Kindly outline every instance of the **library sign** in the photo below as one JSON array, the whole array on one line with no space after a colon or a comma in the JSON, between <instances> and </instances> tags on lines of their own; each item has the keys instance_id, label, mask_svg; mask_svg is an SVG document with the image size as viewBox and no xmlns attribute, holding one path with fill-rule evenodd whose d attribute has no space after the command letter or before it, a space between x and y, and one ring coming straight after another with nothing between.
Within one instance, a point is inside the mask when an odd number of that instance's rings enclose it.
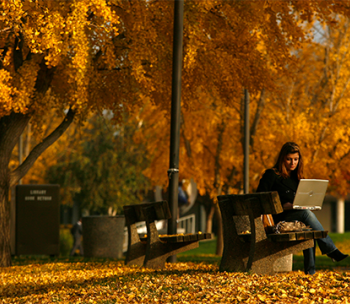
<instances>
[{"instance_id":1,"label":"library sign","mask_svg":"<svg viewBox=\"0 0 350 304\"><path fill-rule=\"evenodd\" d=\"M16 231L15 235L16 241L16 254L38 254L59 255L59 230L60 218L59 185L16 185L16 204L15 213Z\"/></svg>"},{"instance_id":2,"label":"library sign","mask_svg":"<svg viewBox=\"0 0 350 304\"><path fill-rule=\"evenodd\" d=\"M31 189L29 191L29 195L26 195L24 198L25 201L36 201L34 200L41 201L52 201L52 195L48 195L48 190L46 189L37 190ZM49 192L51 192L50 190Z\"/></svg>"}]
</instances>

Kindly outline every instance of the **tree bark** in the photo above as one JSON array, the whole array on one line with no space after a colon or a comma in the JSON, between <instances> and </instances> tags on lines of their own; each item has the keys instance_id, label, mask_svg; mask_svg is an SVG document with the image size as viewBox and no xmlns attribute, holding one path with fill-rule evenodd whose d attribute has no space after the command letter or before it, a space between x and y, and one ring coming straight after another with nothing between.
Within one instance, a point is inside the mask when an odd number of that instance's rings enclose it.
<instances>
[{"instance_id":1,"label":"tree bark","mask_svg":"<svg viewBox=\"0 0 350 304\"><path fill-rule=\"evenodd\" d=\"M216 255L222 255L223 249L223 230L221 212L218 203L214 204L212 204L211 207L210 211L207 216L206 223L206 232L208 233L212 233L212 229L213 219L215 215L215 217L218 225L217 236Z\"/></svg>"},{"instance_id":2,"label":"tree bark","mask_svg":"<svg viewBox=\"0 0 350 304\"><path fill-rule=\"evenodd\" d=\"M215 206L215 213L217 221L218 227L217 236L216 255L222 256L224 244L223 243L223 229L221 211L218 203L216 203Z\"/></svg>"},{"instance_id":3,"label":"tree bark","mask_svg":"<svg viewBox=\"0 0 350 304\"><path fill-rule=\"evenodd\" d=\"M210 211L207 215L206 224L206 232L208 233L212 233L212 228L213 218L215 210L214 205L212 205L210 209Z\"/></svg>"},{"instance_id":4,"label":"tree bark","mask_svg":"<svg viewBox=\"0 0 350 304\"><path fill-rule=\"evenodd\" d=\"M266 93L265 95L265 90L264 88L261 92L257 107L253 121L251 128L250 135L250 146L253 150L254 148L254 138L259 125L260 120L262 111L263 111L265 105Z\"/></svg>"},{"instance_id":5,"label":"tree bark","mask_svg":"<svg viewBox=\"0 0 350 304\"><path fill-rule=\"evenodd\" d=\"M10 171L8 166L11 158L11 154L18 141L19 136L20 136L29 120L29 117L25 115L17 113L11 113L11 114L0 119L0 149L1 153L0 156L0 267L6 267L11 266L10 230L10 204L9 200L10 182Z\"/></svg>"},{"instance_id":6,"label":"tree bark","mask_svg":"<svg viewBox=\"0 0 350 304\"><path fill-rule=\"evenodd\" d=\"M10 215L9 192L9 185L8 174L1 169L0 178L0 237L0 266L5 267L11 266L11 258L10 237Z\"/></svg>"}]
</instances>

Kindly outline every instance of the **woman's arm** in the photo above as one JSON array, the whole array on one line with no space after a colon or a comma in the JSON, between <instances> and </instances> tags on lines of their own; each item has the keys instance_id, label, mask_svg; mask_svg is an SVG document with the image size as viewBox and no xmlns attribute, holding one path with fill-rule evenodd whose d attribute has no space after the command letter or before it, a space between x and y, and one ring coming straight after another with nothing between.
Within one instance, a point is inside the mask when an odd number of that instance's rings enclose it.
<instances>
[{"instance_id":1,"label":"woman's arm","mask_svg":"<svg viewBox=\"0 0 350 304\"><path fill-rule=\"evenodd\" d=\"M277 175L273 169L267 169L260 180L259 185L257 189L257 192L266 192L275 191L274 189L273 191L273 186L277 177ZM282 203L283 210L292 210L293 208L293 204L289 202L284 203L280 202Z\"/></svg>"},{"instance_id":2,"label":"woman's arm","mask_svg":"<svg viewBox=\"0 0 350 304\"><path fill-rule=\"evenodd\" d=\"M293 208L293 204L289 202L282 204L283 210L292 210Z\"/></svg>"},{"instance_id":3,"label":"woman's arm","mask_svg":"<svg viewBox=\"0 0 350 304\"><path fill-rule=\"evenodd\" d=\"M277 175L272 168L265 171L265 172L260 180L257 190L257 192L268 192L272 191L272 188L275 181L277 177Z\"/></svg>"}]
</instances>

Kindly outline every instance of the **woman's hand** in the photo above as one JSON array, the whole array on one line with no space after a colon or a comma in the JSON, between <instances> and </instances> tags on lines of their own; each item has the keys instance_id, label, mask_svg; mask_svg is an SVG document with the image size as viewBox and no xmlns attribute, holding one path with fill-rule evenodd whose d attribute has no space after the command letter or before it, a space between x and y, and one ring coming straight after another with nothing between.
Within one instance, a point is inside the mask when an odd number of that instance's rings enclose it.
<instances>
[{"instance_id":1,"label":"woman's hand","mask_svg":"<svg viewBox=\"0 0 350 304\"><path fill-rule=\"evenodd\" d=\"M293 208L293 204L288 202L288 203L283 204L283 210L292 210Z\"/></svg>"}]
</instances>

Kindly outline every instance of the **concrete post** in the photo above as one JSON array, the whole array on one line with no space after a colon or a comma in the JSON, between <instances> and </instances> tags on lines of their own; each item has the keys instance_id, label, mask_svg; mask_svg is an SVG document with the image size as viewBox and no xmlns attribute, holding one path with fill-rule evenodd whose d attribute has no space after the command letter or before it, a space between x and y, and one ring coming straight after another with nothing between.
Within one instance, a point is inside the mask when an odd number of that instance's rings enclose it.
<instances>
[{"instance_id":1,"label":"concrete post","mask_svg":"<svg viewBox=\"0 0 350 304\"><path fill-rule=\"evenodd\" d=\"M84 257L116 258L120 259L123 255L124 228L125 224L125 217L121 214L116 216L88 216L82 218L83 238Z\"/></svg>"},{"instance_id":2,"label":"concrete post","mask_svg":"<svg viewBox=\"0 0 350 304\"><path fill-rule=\"evenodd\" d=\"M344 233L345 221L345 202L343 197L337 200L336 213L336 232L339 233Z\"/></svg>"}]
</instances>

